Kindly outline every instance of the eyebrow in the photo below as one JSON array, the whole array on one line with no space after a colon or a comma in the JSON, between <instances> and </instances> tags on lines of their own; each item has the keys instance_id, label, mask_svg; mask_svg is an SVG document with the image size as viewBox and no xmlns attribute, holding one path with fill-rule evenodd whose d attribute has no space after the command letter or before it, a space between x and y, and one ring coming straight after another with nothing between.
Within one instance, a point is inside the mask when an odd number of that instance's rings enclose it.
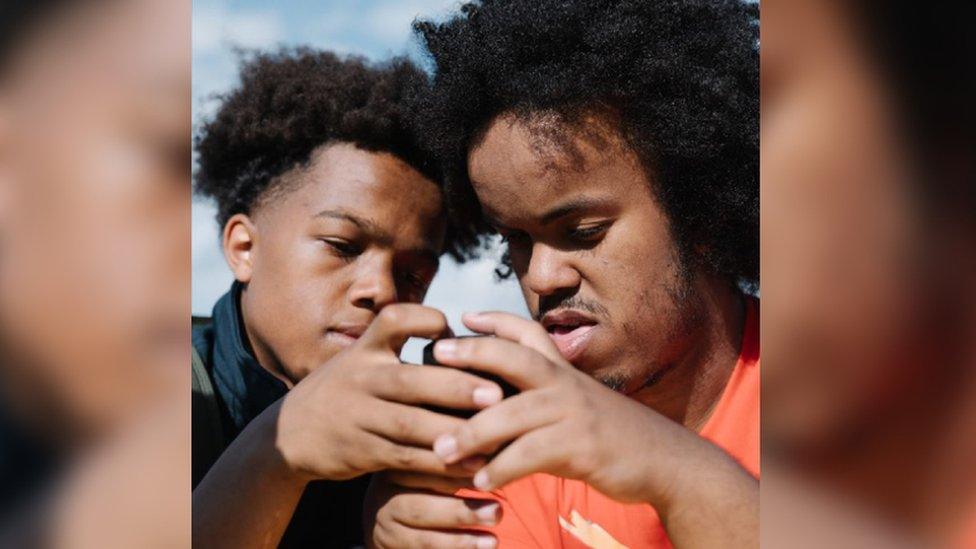
<instances>
[{"instance_id":1,"label":"eyebrow","mask_svg":"<svg viewBox=\"0 0 976 549\"><path fill-rule=\"evenodd\" d=\"M343 220L351 223L355 225L372 239L384 245L391 246L395 238L390 233L382 229L377 222L371 219L359 216L340 209L325 209L312 216L314 218L326 218ZM439 253L434 249L430 247L425 247L421 248L415 248L408 251L424 256L426 260L434 264L439 264Z\"/></svg>"},{"instance_id":2,"label":"eyebrow","mask_svg":"<svg viewBox=\"0 0 976 549\"><path fill-rule=\"evenodd\" d=\"M350 222L357 226L361 230L381 240L392 240L392 236L388 233L381 229L376 221L350 213L340 209L327 209L319 212L312 217L315 218L327 218L343 220Z\"/></svg>"}]
</instances>

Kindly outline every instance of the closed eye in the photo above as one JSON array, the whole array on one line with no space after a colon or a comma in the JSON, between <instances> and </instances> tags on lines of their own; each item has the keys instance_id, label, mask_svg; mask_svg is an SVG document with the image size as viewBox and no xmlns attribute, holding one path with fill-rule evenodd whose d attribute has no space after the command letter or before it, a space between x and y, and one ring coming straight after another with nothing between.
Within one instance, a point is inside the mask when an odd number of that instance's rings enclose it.
<instances>
[{"instance_id":1,"label":"closed eye","mask_svg":"<svg viewBox=\"0 0 976 549\"><path fill-rule=\"evenodd\" d=\"M602 223L600 224L574 227L568 231L568 235L571 239L582 242L590 242L594 240L605 232L609 226L609 223Z\"/></svg>"},{"instance_id":2,"label":"closed eye","mask_svg":"<svg viewBox=\"0 0 976 549\"><path fill-rule=\"evenodd\" d=\"M321 238L320 240L338 256L344 258L350 258L355 257L362 253L362 249L355 244L341 239L331 238Z\"/></svg>"},{"instance_id":3,"label":"closed eye","mask_svg":"<svg viewBox=\"0 0 976 549\"><path fill-rule=\"evenodd\" d=\"M499 234L501 237L502 242L508 243L513 242L522 242L529 238L529 235L523 231L513 230L498 230Z\"/></svg>"}]
</instances>

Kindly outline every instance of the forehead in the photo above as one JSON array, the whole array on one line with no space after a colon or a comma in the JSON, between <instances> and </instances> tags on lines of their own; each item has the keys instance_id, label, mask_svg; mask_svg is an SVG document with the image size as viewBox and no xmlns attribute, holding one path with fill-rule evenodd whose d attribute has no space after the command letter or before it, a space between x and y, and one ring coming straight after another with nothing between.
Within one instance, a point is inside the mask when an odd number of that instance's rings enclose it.
<instances>
[{"instance_id":1,"label":"forehead","mask_svg":"<svg viewBox=\"0 0 976 549\"><path fill-rule=\"evenodd\" d=\"M426 232L436 228L443 222L440 189L422 174L390 153L366 151L348 143L339 143L321 147L314 152L307 167L287 175L296 179L285 183L284 196L268 199L269 205L260 209L281 213L303 219L313 216L325 209L337 209L372 220L382 227L395 229L394 233Z\"/></svg>"},{"instance_id":2,"label":"forehead","mask_svg":"<svg viewBox=\"0 0 976 549\"><path fill-rule=\"evenodd\" d=\"M554 205L578 197L619 200L623 201L648 194L649 182L636 154L614 131L595 125L585 135L570 129L559 133L559 128L541 127L507 117L500 117L489 125L482 139L473 146L468 157L468 168L473 187L487 215L499 220L513 222L533 219Z\"/></svg>"}]
</instances>

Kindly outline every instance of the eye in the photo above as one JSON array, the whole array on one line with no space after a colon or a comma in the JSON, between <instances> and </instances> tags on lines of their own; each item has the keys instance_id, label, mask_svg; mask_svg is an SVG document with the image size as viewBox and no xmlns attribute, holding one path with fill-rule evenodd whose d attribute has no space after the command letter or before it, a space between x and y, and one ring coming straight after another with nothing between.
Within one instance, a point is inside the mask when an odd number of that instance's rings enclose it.
<instances>
[{"instance_id":1,"label":"eye","mask_svg":"<svg viewBox=\"0 0 976 549\"><path fill-rule=\"evenodd\" d=\"M528 234L523 231L513 230L499 230L498 232L501 237L502 242L518 244L526 241L530 238Z\"/></svg>"},{"instance_id":2,"label":"eye","mask_svg":"<svg viewBox=\"0 0 976 549\"><path fill-rule=\"evenodd\" d=\"M334 252L338 256L344 258L350 258L355 257L362 253L362 249L358 245L341 239L333 238L321 238L320 240Z\"/></svg>"},{"instance_id":3,"label":"eye","mask_svg":"<svg viewBox=\"0 0 976 549\"><path fill-rule=\"evenodd\" d=\"M420 289L424 289L428 283L425 277L417 273L405 273L401 276L401 280L405 283L415 288Z\"/></svg>"},{"instance_id":4,"label":"eye","mask_svg":"<svg viewBox=\"0 0 976 549\"><path fill-rule=\"evenodd\" d=\"M584 225L571 228L568 235L571 239L582 242L591 242L601 236L609 226L609 223L599 223L601 224L588 225Z\"/></svg>"}]
</instances>

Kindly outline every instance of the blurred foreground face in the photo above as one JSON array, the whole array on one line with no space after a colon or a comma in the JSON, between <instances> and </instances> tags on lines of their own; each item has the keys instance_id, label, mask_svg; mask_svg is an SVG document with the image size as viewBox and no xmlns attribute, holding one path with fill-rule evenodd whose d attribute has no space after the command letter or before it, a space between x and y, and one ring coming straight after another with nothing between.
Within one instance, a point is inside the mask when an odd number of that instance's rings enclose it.
<instances>
[{"instance_id":1,"label":"blurred foreground face","mask_svg":"<svg viewBox=\"0 0 976 549\"><path fill-rule=\"evenodd\" d=\"M907 403L909 392L919 393L930 378L920 369L933 357L920 346L924 331L916 306L922 300L912 264L916 230L908 189L907 151L902 146L882 81L854 39L850 23L828 2L779 2L764 5L762 71L762 269L765 275L764 312L763 437L764 441L796 448L833 441L834 437L855 433Z\"/></svg>"},{"instance_id":2,"label":"blurred foreground face","mask_svg":"<svg viewBox=\"0 0 976 549\"><path fill-rule=\"evenodd\" d=\"M293 384L357 339L383 306L397 302L421 302L436 272L445 230L440 191L436 184L392 154L369 152L347 143L322 146L313 153L308 166L284 175L283 189L269 191L270 198L259 204L250 220L240 214L230 218L225 229L225 253L238 281L247 284L241 298L245 326L259 361Z\"/></svg>"},{"instance_id":3,"label":"blurred foreground face","mask_svg":"<svg viewBox=\"0 0 976 549\"><path fill-rule=\"evenodd\" d=\"M188 4L138 0L93 3L50 17L14 59L0 87L0 260L0 315L6 352L2 386L9 391L2 399L27 408L62 430L97 431L118 421L159 396L159 380L185 373L188 353L189 244L190 240Z\"/></svg>"},{"instance_id":4,"label":"blurred foreground face","mask_svg":"<svg viewBox=\"0 0 976 549\"><path fill-rule=\"evenodd\" d=\"M468 160L470 179L487 218L507 241L512 267L520 282L529 310L547 329L563 356L572 364L612 388L644 402L660 396L661 386L655 384L664 369L687 351L698 304L688 277L684 276L664 211L653 197L650 183L635 154L611 131L604 132L601 143L579 137L568 138L578 155L567 154L567 150L542 138L538 129L505 116L492 122L482 140L472 148Z\"/></svg>"}]
</instances>

